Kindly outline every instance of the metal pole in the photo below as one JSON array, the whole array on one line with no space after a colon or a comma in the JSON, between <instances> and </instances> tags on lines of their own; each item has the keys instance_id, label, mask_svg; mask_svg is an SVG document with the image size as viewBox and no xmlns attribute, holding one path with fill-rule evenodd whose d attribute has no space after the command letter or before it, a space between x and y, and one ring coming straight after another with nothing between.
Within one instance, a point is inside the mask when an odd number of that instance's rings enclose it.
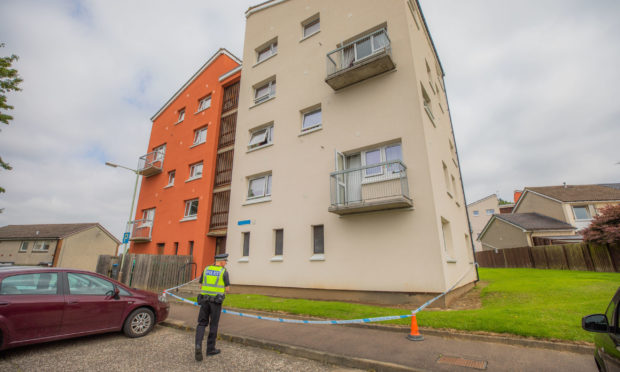
<instances>
[{"instance_id":1,"label":"metal pole","mask_svg":"<svg viewBox=\"0 0 620 372\"><path fill-rule=\"evenodd\" d=\"M130 224L132 220L134 207L135 203L135 200L139 178L139 173L136 171L132 170L136 175L136 180L134 186L133 194L129 217L126 227L125 232L127 233L129 229ZM119 281L122 280L123 270L123 266L127 252L129 244L129 242L125 243L124 242L124 247L123 256L121 260L121 266L119 272Z\"/></svg>"}]
</instances>

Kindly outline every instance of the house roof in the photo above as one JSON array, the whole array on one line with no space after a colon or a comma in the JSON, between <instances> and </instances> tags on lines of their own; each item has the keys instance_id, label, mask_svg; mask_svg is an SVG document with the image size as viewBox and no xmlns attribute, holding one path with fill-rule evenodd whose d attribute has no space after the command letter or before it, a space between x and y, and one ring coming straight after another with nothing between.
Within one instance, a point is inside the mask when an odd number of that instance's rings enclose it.
<instances>
[{"instance_id":1,"label":"house roof","mask_svg":"<svg viewBox=\"0 0 620 372\"><path fill-rule=\"evenodd\" d=\"M242 61L231 53L225 48L220 48L191 78L164 104L151 119L152 122L168 107L193 81L221 55L226 55L239 65L241 65ZM234 68L237 69L238 67Z\"/></svg>"},{"instance_id":2,"label":"house roof","mask_svg":"<svg viewBox=\"0 0 620 372\"><path fill-rule=\"evenodd\" d=\"M73 224L44 224L22 225L8 225L0 228L0 240L11 240L34 239L61 239L96 226L100 228L119 244L120 242L98 223L75 223Z\"/></svg>"},{"instance_id":3,"label":"house roof","mask_svg":"<svg viewBox=\"0 0 620 372\"><path fill-rule=\"evenodd\" d=\"M544 195L562 202L598 201L605 201L620 200L620 184L606 184L604 185L576 185L556 186L534 187L526 187L524 191L532 191Z\"/></svg>"},{"instance_id":4,"label":"house roof","mask_svg":"<svg viewBox=\"0 0 620 372\"><path fill-rule=\"evenodd\" d=\"M497 200L497 196L496 194L492 194L488 196L473 202L470 203L466 206L468 207L483 201L490 198L495 197Z\"/></svg>"},{"instance_id":5,"label":"house roof","mask_svg":"<svg viewBox=\"0 0 620 372\"><path fill-rule=\"evenodd\" d=\"M536 213L514 213L512 214L501 214L492 216L498 219L503 220L519 227L527 231L548 230L573 230L576 228L565 222L546 216Z\"/></svg>"}]
</instances>

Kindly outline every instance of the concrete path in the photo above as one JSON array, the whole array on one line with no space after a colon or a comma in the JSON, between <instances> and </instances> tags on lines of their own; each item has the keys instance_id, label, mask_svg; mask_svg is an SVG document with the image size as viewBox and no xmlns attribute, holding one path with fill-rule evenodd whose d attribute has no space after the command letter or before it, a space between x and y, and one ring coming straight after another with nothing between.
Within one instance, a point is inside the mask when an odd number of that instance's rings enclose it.
<instances>
[{"instance_id":1,"label":"concrete path","mask_svg":"<svg viewBox=\"0 0 620 372\"><path fill-rule=\"evenodd\" d=\"M406 339L407 331L401 331L333 325L313 325L282 323L241 317L222 313L219 330L221 338L249 345L274 349L285 353L349 367L382 371L475 371L482 367L488 371L597 371L592 354L574 352L547 348L521 346L517 344L479 341L474 338L451 338L424 334L424 341L413 342ZM167 324L191 330L195 328L198 311L198 307L171 300L171 312Z\"/></svg>"}]
</instances>

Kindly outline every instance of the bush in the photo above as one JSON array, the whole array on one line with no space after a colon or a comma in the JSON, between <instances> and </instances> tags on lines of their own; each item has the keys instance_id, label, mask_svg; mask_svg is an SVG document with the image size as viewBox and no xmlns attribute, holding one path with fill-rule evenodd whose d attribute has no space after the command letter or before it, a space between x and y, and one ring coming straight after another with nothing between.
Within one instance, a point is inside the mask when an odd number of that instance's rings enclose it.
<instances>
[{"instance_id":1,"label":"bush","mask_svg":"<svg viewBox=\"0 0 620 372\"><path fill-rule=\"evenodd\" d=\"M599 215L595 216L590 226L578 232L583 235L584 241L599 244L609 244L620 243L620 204L605 207L601 209Z\"/></svg>"}]
</instances>

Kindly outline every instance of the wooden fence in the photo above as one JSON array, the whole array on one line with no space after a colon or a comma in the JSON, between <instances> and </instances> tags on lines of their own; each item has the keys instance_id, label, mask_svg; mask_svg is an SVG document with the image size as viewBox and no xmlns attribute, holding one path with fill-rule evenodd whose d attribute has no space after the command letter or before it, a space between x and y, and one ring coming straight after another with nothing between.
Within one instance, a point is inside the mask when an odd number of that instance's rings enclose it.
<instances>
[{"instance_id":1,"label":"wooden fence","mask_svg":"<svg viewBox=\"0 0 620 372\"><path fill-rule=\"evenodd\" d=\"M146 289L156 291L173 287L191 280L196 276L197 271L196 264L192 262L192 256L153 255L143 254L128 254L123 264L122 271L120 265L123 257L115 256L101 255L99 258L96 271L101 274L117 280L133 288ZM123 273L120 278L119 273Z\"/></svg>"},{"instance_id":2,"label":"wooden fence","mask_svg":"<svg viewBox=\"0 0 620 372\"><path fill-rule=\"evenodd\" d=\"M476 260L480 267L499 268L529 268L607 272L620 272L620 244L610 245L600 245L584 243L576 244L541 246L515 248L476 252Z\"/></svg>"}]
</instances>

